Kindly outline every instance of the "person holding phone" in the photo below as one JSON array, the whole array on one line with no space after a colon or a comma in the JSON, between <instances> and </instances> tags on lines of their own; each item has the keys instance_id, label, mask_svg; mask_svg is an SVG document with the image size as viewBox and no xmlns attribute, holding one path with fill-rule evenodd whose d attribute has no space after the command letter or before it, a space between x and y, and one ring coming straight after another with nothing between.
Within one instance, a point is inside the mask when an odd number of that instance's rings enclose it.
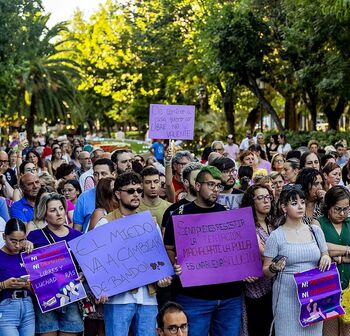
<instances>
[{"instance_id":1,"label":"person holding phone","mask_svg":"<svg viewBox=\"0 0 350 336\"><path fill-rule=\"evenodd\" d=\"M33 336L35 331L35 318L33 305L31 295L29 278L23 265L20 253L25 249L29 252L33 248L26 239L26 226L20 219L12 218L6 224L3 236L5 244L0 250L0 335L8 335Z\"/></svg>"},{"instance_id":2,"label":"person holding phone","mask_svg":"<svg viewBox=\"0 0 350 336\"><path fill-rule=\"evenodd\" d=\"M331 263L331 259L328 254L327 246L324 235L320 227L315 225L309 226L303 222L306 206L306 197L300 185L287 185L283 187L277 206L280 215L279 222L279 227L271 233L266 242L264 253L264 264L263 269L266 277L276 277L273 287L273 311L275 323L275 336L322 336L322 322L304 328L299 324L300 306L295 287L293 274L317 267L322 271L329 269Z\"/></svg>"}]
</instances>

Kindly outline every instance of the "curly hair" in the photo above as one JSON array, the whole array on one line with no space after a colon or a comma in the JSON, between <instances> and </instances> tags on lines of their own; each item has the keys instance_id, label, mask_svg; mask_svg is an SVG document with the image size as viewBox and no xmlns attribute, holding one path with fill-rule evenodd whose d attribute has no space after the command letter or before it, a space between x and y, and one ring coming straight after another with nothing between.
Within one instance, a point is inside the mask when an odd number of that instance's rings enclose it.
<instances>
[{"instance_id":1,"label":"curly hair","mask_svg":"<svg viewBox=\"0 0 350 336\"><path fill-rule=\"evenodd\" d=\"M323 176L321 172L316 169L312 168L303 168L298 174L295 183L301 185L301 187L307 199L309 198L310 194L309 192L312 186L312 185L316 180L317 176L319 176L322 178L322 182L323 188L325 185L325 181Z\"/></svg>"},{"instance_id":2,"label":"curly hair","mask_svg":"<svg viewBox=\"0 0 350 336\"><path fill-rule=\"evenodd\" d=\"M255 204L254 199L255 195L255 191L259 189L266 189L271 197L272 197L271 203L271 207L270 211L266 217L265 220L266 225L274 227L275 223L275 203L273 199L273 194L271 189L266 185L258 183L251 186L246 190L243 196L240 207L242 208L247 207L251 207L253 212L254 220L257 227L259 225L257 216L255 208Z\"/></svg>"}]
</instances>

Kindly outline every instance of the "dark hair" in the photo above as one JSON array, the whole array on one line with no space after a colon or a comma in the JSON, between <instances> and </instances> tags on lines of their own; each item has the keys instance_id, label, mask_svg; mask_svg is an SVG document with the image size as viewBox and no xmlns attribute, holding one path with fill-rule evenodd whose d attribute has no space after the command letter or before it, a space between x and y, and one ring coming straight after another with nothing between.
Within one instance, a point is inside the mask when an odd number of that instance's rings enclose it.
<instances>
[{"instance_id":1,"label":"dark hair","mask_svg":"<svg viewBox=\"0 0 350 336\"><path fill-rule=\"evenodd\" d=\"M283 187L279 197L277 204L277 211L278 225L282 225L285 223L286 219L284 215L284 213L281 206L284 205L286 206L290 201L295 201L299 195L299 198L305 200L306 196L302 189L302 187L298 184L288 184L284 186Z\"/></svg>"},{"instance_id":2,"label":"dark hair","mask_svg":"<svg viewBox=\"0 0 350 336\"><path fill-rule=\"evenodd\" d=\"M25 156L26 161L29 161L29 154L33 153L37 158L38 160L38 168L39 166L42 170L44 168L44 164L39 154L36 150L31 150L27 152L26 157Z\"/></svg>"},{"instance_id":3,"label":"dark hair","mask_svg":"<svg viewBox=\"0 0 350 336\"><path fill-rule=\"evenodd\" d=\"M109 159L105 158L103 158L96 160L93 164L93 168L94 168L98 165L106 165L108 166L111 173L113 173L115 170L115 165L113 161Z\"/></svg>"},{"instance_id":4,"label":"dark hair","mask_svg":"<svg viewBox=\"0 0 350 336\"><path fill-rule=\"evenodd\" d=\"M342 167L342 180L344 184L344 185L348 185L350 182L350 180L348 176L349 175L349 171L348 164Z\"/></svg>"},{"instance_id":5,"label":"dark hair","mask_svg":"<svg viewBox=\"0 0 350 336\"><path fill-rule=\"evenodd\" d=\"M249 146L248 149L249 150L253 152L260 152L260 157L264 160L266 160L266 154L264 150L263 150L259 144L253 144Z\"/></svg>"},{"instance_id":6,"label":"dark hair","mask_svg":"<svg viewBox=\"0 0 350 336\"><path fill-rule=\"evenodd\" d=\"M288 143L287 142L287 138L286 135L281 133L280 135L279 133L279 137L284 140L284 144Z\"/></svg>"},{"instance_id":7,"label":"dark hair","mask_svg":"<svg viewBox=\"0 0 350 336\"><path fill-rule=\"evenodd\" d=\"M61 150L60 146L53 148L52 151L51 161L54 161L55 159L55 155L57 151L57 150Z\"/></svg>"},{"instance_id":8,"label":"dark hair","mask_svg":"<svg viewBox=\"0 0 350 336\"><path fill-rule=\"evenodd\" d=\"M151 166L148 166L146 167L142 170L140 174L142 178L143 178L147 176L158 175L159 177L159 172L155 167Z\"/></svg>"},{"instance_id":9,"label":"dark hair","mask_svg":"<svg viewBox=\"0 0 350 336\"><path fill-rule=\"evenodd\" d=\"M309 196L309 190L314 182L316 181L317 176L321 176L323 187L325 184L324 178L321 172L316 169L312 168L303 168L298 174L296 180L296 184L302 185L300 186L305 194L306 198L306 200Z\"/></svg>"},{"instance_id":10,"label":"dark hair","mask_svg":"<svg viewBox=\"0 0 350 336\"><path fill-rule=\"evenodd\" d=\"M235 164L233 160L229 158L225 157L217 157L219 158L215 158L211 163L211 165L219 169L221 172L232 168L235 168Z\"/></svg>"},{"instance_id":11,"label":"dark hair","mask_svg":"<svg viewBox=\"0 0 350 336\"><path fill-rule=\"evenodd\" d=\"M255 195L255 191L259 189L266 189L271 197L272 197L271 204L271 208L269 214L266 216L265 221L266 225L274 226L275 218L275 209L272 190L266 185L265 185L258 183L254 185L249 187L248 188L243 195L242 202L241 200L240 208L249 207L251 207L253 212L254 220L257 227L259 225L258 220L255 208L255 204L254 199Z\"/></svg>"},{"instance_id":12,"label":"dark hair","mask_svg":"<svg viewBox=\"0 0 350 336\"><path fill-rule=\"evenodd\" d=\"M253 168L249 166L240 166L238 170L238 176L240 181L240 185L241 185L240 189L244 191L248 189L249 185L253 175Z\"/></svg>"},{"instance_id":13,"label":"dark hair","mask_svg":"<svg viewBox=\"0 0 350 336\"><path fill-rule=\"evenodd\" d=\"M326 165L328 160L333 158L334 159L335 159L334 155L330 154L326 154L322 156L320 160L320 165L321 169Z\"/></svg>"},{"instance_id":14,"label":"dark hair","mask_svg":"<svg viewBox=\"0 0 350 336\"><path fill-rule=\"evenodd\" d=\"M300 158L300 169L306 168L305 167L306 161L308 156L312 154L316 155L317 156L319 163L320 161L320 157L316 154L313 152L307 151L303 153Z\"/></svg>"},{"instance_id":15,"label":"dark hair","mask_svg":"<svg viewBox=\"0 0 350 336\"><path fill-rule=\"evenodd\" d=\"M130 184L142 184L142 179L140 175L136 173L131 171L132 172L125 172L119 175L118 176L115 181L113 190L114 192L119 190L123 187Z\"/></svg>"},{"instance_id":16,"label":"dark hair","mask_svg":"<svg viewBox=\"0 0 350 336\"><path fill-rule=\"evenodd\" d=\"M76 146L74 146L72 151L71 158L73 160L78 159L78 157L76 157L75 153L77 149L78 148L82 148L83 150L82 146L78 145Z\"/></svg>"},{"instance_id":17,"label":"dark hair","mask_svg":"<svg viewBox=\"0 0 350 336\"><path fill-rule=\"evenodd\" d=\"M300 161L296 158L289 158L291 159L287 159L286 162L287 163L289 163L292 169L300 169Z\"/></svg>"},{"instance_id":18,"label":"dark hair","mask_svg":"<svg viewBox=\"0 0 350 336\"><path fill-rule=\"evenodd\" d=\"M345 148L344 144L341 142L339 142L335 144L335 149L339 149L337 148L341 147Z\"/></svg>"},{"instance_id":19,"label":"dark hair","mask_svg":"<svg viewBox=\"0 0 350 336\"><path fill-rule=\"evenodd\" d=\"M22 162L19 167L19 172L22 176L25 172L25 167L26 165L32 163L26 160Z\"/></svg>"},{"instance_id":20,"label":"dark hair","mask_svg":"<svg viewBox=\"0 0 350 336\"><path fill-rule=\"evenodd\" d=\"M8 220L5 226L4 234L7 235L9 235L14 232L19 231L26 233L27 232L25 223L21 220L16 218L12 218Z\"/></svg>"},{"instance_id":21,"label":"dark hair","mask_svg":"<svg viewBox=\"0 0 350 336\"><path fill-rule=\"evenodd\" d=\"M118 163L118 159L119 155L123 154L124 153L131 153L131 151L126 149L119 149L121 150L116 150L112 153L111 158L112 162L116 164Z\"/></svg>"},{"instance_id":22,"label":"dark hair","mask_svg":"<svg viewBox=\"0 0 350 336\"><path fill-rule=\"evenodd\" d=\"M206 161L208 161L209 154L213 151L211 148L211 146L206 146L208 147L205 147L203 151L201 156L201 160Z\"/></svg>"},{"instance_id":23,"label":"dark hair","mask_svg":"<svg viewBox=\"0 0 350 336\"><path fill-rule=\"evenodd\" d=\"M70 174L74 171L74 167L71 165L67 163L62 163L57 169L55 173L55 177L58 181L59 180L65 176L69 175Z\"/></svg>"},{"instance_id":24,"label":"dark hair","mask_svg":"<svg viewBox=\"0 0 350 336\"><path fill-rule=\"evenodd\" d=\"M100 208L105 209L108 213L114 210L118 207L118 202L116 198L112 188L111 189L111 184L114 180L115 183L115 178L113 177L107 177L100 180L99 181L96 187L96 208Z\"/></svg>"},{"instance_id":25,"label":"dark hair","mask_svg":"<svg viewBox=\"0 0 350 336\"><path fill-rule=\"evenodd\" d=\"M341 200L346 199L350 200L350 193L348 189L346 187L337 185L329 189L325 195L324 202L323 210L323 214L327 217L328 217L328 213L331 207L334 206L337 202Z\"/></svg>"},{"instance_id":26,"label":"dark hair","mask_svg":"<svg viewBox=\"0 0 350 336\"><path fill-rule=\"evenodd\" d=\"M301 154L302 153L298 150L293 150L289 151L286 155L286 159L288 159L286 160L294 158L300 160Z\"/></svg>"},{"instance_id":27,"label":"dark hair","mask_svg":"<svg viewBox=\"0 0 350 336\"><path fill-rule=\"evenodd\" d=\"M186 317L188 321L188 317L185 311L181 305L175 302L168 301L168 302L163 305L163 306L159 311L156 318L157 320L157 324L160 329L163 329L164 327L164 317L166 313L178 312L182 312Z\"/></svg>"},{"instance_id":28,"label":"dark hair","mask_svg":"<svg viewBox=\"0 0 350 336\"><path fill-rule=\"evenodd\" d=\"M66 184L70 184L78 191L79 195L82 193L82 190L79 182L75 179L70 179L72 180L63 181L62 186L62 190Z\"/></svg>"}]
</instances>

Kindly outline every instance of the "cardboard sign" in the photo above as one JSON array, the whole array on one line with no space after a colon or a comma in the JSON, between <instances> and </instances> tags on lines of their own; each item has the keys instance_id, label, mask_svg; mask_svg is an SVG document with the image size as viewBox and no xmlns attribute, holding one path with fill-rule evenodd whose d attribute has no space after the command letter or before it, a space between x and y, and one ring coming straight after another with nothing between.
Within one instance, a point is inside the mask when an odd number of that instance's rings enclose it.
<instances>
[{"instance_id":1,"label":"cardboard sign","mask_svg":"<svg viewBox=\"0 0 350 336\"><path fill-rule=\"evenodd\" d=\"M263 275L262 268L262 263L259 250L253 216L251 208L248 208L203 214L173 216L175 238L178 263L182 266L181 283L185 287L225 283L244 279L249 276L260 277Z\"/></svg>"},{"instance_id":2,"label":"cardboard sign","mask_svg":"<svg viewBox=\"0 0 350 336\"><path fill-rule=\"evenodd\" d=\"M160 231L157 225L153 220L151 213L148 210L137 214L126 216L97 228L69 242L72 251L79 263L90 287L96 297L99 298L103 295L111 296L155 282L163 278L174 274L173 268L164 247Z\"/></svg>"},{"instance_id":3,"label":"cardboard sign","mask_svg":"<svg viewBox=\"0 0 350 336\"><path fill-rule=\"evenodd\" d=\"M57 242L57 243L34 249L31 254L23 253L21 256L28 274L30 275L30 280L40 308L43 313L62 307L85 298L86 294L83 286L81 282L76 280L78 277L78 273L74 264L72 258L65 241Z\"/></svg>"},{"instance_id":4,"label":"cardboard sign","mask_svg":"<svg viewBox=\"0 0 350 336\"><path fill-rule=\"evenodd\" d=\"M297 293L299 301L301 305L300 312L300 324L304 327L331 318L344 314L345 312L340 303L341 295L341 286L338 271L335 263L332 263L330 270L323 272L316 268L300 273L294 274L294 278L297 288Z\"/></svg>"},{"instance_id":5,"label":"cardboard sign","mask_svg":"<svg viewBox=\"0 0 350 336\"><path fill-rule=\"evenodd\" d=\"M193 140L194 134L195 106L178 105L174 105L150 104L149 123L149 138L154 139L165 139L188 140Z\"/></svg>"}]
</instances>

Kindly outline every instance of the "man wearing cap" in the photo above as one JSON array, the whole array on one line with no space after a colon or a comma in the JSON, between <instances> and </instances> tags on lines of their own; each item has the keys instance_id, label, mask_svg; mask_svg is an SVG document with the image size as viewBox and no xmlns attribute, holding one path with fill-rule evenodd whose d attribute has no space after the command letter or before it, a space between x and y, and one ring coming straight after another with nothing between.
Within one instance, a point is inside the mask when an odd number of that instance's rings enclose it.
<instances>
[{"instance_id":1,"label":"man wearing cap","mask_svg":"<svg viewBox=\"0 0 350 336\"><path fill-rule=\"evenodd\" d=\"M227 157L228 157L235 161L237 156L239 153L239 149L238 145L234 143L232 134L229 134L227 137L227 144L224 145L224 150L226 154L227 152Z\"/></svg>"}]
</instances>

